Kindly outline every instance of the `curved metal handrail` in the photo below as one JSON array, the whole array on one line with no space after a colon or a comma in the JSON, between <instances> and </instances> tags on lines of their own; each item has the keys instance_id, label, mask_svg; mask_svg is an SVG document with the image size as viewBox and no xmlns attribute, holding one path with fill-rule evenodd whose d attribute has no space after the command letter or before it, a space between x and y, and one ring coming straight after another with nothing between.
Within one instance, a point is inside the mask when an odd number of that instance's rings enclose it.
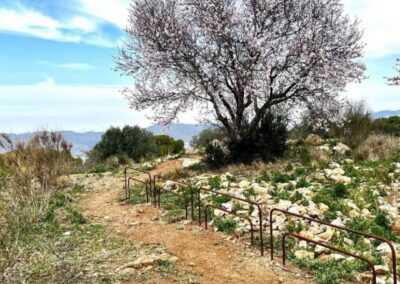
<instances>
[{"instance_id":1,"label":"curved metal handrail","mask_svg":"<svg viewBox=\"0 0 400 284\"><path fill-rule=\"evenodd\" d=\"M250 225L251 241L251 245L254 245L254 233L253 235L254 230L254 226L252 221L250 217L242 216L234 212L229 210L222 207L215 206L210 204L207 204L205 207L205 219L204 217L205 224L205 228L207 231L208 227L208 215L207 213L209 208L213 208L213 209L222 211L226 213L248 221Z\"/></svg>"},{"instance_id":2,"label":"curved metal handrail","mask_svg":"<svg viewBox=\"0 0 400 284\"><path fill-rule=\"evenodd\" d=\"M377 274L373 262L368 259L362 256L356 255L350 252L348 252L339 248L331 246L322 242L314 240L308 238L295 233L286 233L283 235L282 242L282 248L283 254L282 259L284 267L286 264L286 241L287 237L291 237L311 243L315 244L316 245L321 246L340 253L344 255L347 255L351 257L356 258L363 261L367 263L372 272L372 284L376 284L376 280Z\"/></svg>"},{"instance_id":3,"label":"curved metal handrail","mask_svg":"<svg viewBox=\"0 0 400 284\"><path fill-rule=\"evenodd\" d=\"M271 260L273 259L274 251L274 247L272 219L274 212L279 212L284 214L289 215L302 219L328 226L335 228L339 230L345 231L362 236L368 238L374 239L384 243L388 244L391 250L392 260L393 284L397 284L397 266L396 251L394 246L392 242L384 238L374 235L366 233L353 230L342 226L336 225L317 219L302 215L290 212L287 210L277 208L273 208L270 212L270 244Z\"/></svg>"},{"instance_id":4,"label":"curved metal handrail","mask_svg":"<svg viewBox=\"0 0 400 284\"><path fill-rule=\"evenodd\" d=\"M175 183L179 185L197 189L198 191L199 216L199 223L201 226L201 202L200 193L201 191L227 197L236 200L247 203L256 207L257 207L258 211L259 227L259 233L261 250L261 254L263 257L264 253L263 228L263 216L262 207L261 209L262 204L255 201L253 201L233 195L228 193L216 191L211 189L196 186L194 187L191 185L185 183L174 181L172 182ZM193 216L193 207L192 208L192 218ZM192 204L193 205L193 201Z\"/></svg>"},{"instance_id":5,"label":"curved metal handrail","mask_svg":"<svg viewBox=\"0 0 400 284\"><path fill-rule=\"evenodd\" d=\"M148 181L144 181L133 177L129 177L127 181L127 187L125 193L126 194L125 196L127 200L130 200L131 195L130 194L130 182L133 181L141 183L145 185L146 197L146 201L148 204L149 200L149 183Z\"/></svg>"}]
</instances>

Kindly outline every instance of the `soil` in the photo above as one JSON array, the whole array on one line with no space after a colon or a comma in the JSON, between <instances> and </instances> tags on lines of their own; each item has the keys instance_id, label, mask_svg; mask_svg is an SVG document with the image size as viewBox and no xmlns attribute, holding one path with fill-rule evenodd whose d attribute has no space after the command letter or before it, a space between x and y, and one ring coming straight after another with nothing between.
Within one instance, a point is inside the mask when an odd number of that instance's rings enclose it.
<instances>
[{"instance_id":1,"label":"soil","mask_svg":"<svg viewBox=\"0 0 400 284\"><path fill-rule=\"evenodd\" d=\"M120 177L115 177L115 184L112 186L106 183L98 183L102 186L84 197L80 204L85 215L96 222L106 224L107 228L116 232L124 237L144 245L157 244L165 247L168 253L177 257L176 269L187 276L187 283L225 284L248 283L261 284L290 283L299 284L313 282L310 278L300 271L292 267L283 269L278 262L270 263L268 253L263 257L259 256L259 251L252 249L240 241L234 241L221 233L217 233L212 230L207 231L195 224L184 222L169 224L160 221L160 210L146 204L140 205L129 205L120 201L123 181ZM167 174L180 168L181 161L168 161L158 166L152 173L159 175ZM172 276L168 276L157 279L149 279L146 283L183 283ZM126 283L145 283L132 281Z\"/></svg>"}]
</instances>

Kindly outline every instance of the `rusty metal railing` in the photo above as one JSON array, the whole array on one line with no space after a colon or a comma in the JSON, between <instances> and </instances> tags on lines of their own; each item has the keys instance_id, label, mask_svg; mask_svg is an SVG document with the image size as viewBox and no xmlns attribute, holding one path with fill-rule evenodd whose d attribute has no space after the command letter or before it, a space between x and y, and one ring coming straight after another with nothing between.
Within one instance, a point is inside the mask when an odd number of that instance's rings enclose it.
<instances>
[{"instance_id":1,"label":"rusty metal railing","mask_svg":"<svg viewBox=\"0 0 400 284\"><path fill-rule=\"evenodd\" d=\"M149 190L151 193L151 183L147 182L149 181L145 181L132 177L128 177L127 183L127 187L125 191L125 197L128 201L129 200L131 199L130 182L133 181L143 184L145 187L146 201L148 204L149 200Z\"/></svg>"},{"instance_id":2,"label":"rusty metal railing","mask_svg":"<svg viewBox=\"0 0 400 284\"><path fill-rule=\"evenodd\" d=\"M136 168L129 167L125 167L124 170L124 185L125 191L128 185L128 170L133 171L137 173L143 174L147 175L148 178L151 182L152 178L152 175L148 172L136 169Z\"/></svg>"},{"instance_id":3,"label":"rusty metal railing","mask_svg":"<svg viewBox=\"0 0 400 284\"><path fill-rule=\"evenodd\" d=\"M204 218L205 228L207 231L208 227L208 209L211 208L216 209L214 210L219 210L226 213L248 221L250 225L251 243L251 245L254 245L254 226L252 221L250 217L243 216L236 213L227 209L209 204L208 203L205 207L204 214L205 214Z\"/></svg>"},{"instance_id":4,"label":"rusty metal railing","mask_svg":"<svg viewBox=\"0 0 400 284\"><path fill-rule=\"evenodd\" d=\"M372 272L372 284L376 284L376 279L377 275L373 262L362 256L357 255L342 249L335 247L329 245L323 242L311 239L300 235L295 233L285 233L282 238L282 260L284 267L286 264L286 240L288 237L292 237L301 240L320 246L327 248L333 251L339 252L341 254L349 256L358 259L367 263L369 267Z\"/></svg>"},{"instance_id":5,"label":"rusty metal railing","mask_svg":"<svg viewBox=\"0 0 400 284\"><path fill-rule=\"evenodd\" d=\"M228 193L202 187L194 186L181 182L173 181L173 183L190 188L197 190L198 202L198 211L199 225L201 225L201 197L200 195L201 191L211 194L222 196L242 202L246 203L255 207L257 207L258 212L259 228L260 247L261 255L264 256L264 251L263 228L263 219L262 204L257 202L242 198ZM194 216L193 208L194 202L194 198L193 191L191 191L191 200L192 220ZM159 193L161 196L161 191Z\"/></svg>"},{"instance_id":6,"label":"rusty metal railing","mask_svg":"<svg viewBox=\"0 0 400 284\"><path fill-rule=\"evenodd\" d=\"M279 212L285 215L289 215L297 218L324 225L340 230L355 234L361 236L371 239L374 239L378 241L386 243L390 247L391 251L392 264L393 282L395 284L397 284L397 266L396 251L394 246L392 242L384 238L366 233L357 231L341 226L336 225L303 215L294 213L287 210L279 209L280 208L275 208L270 211L270 246L271 260L273 260L274 254L274 250L273 227L273 223L272 221L274 212Z\"/></svg>"}]
</instances>

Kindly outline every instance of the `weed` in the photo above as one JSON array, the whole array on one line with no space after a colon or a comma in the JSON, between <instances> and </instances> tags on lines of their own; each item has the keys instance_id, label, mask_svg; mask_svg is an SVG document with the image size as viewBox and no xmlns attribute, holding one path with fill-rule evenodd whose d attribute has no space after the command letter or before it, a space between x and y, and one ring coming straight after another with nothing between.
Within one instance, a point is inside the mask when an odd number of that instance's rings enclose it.
<instances>
[{"instance_id":1,"label":"weed","mask_svg":"<svg viewBox=\"0 0 400 284\"><path fill-rule=\"evenodd\" d=\"M297 182L296 187L299 188L305 188L310 186L311 184L303 177Z\"/></svg>"},{"instance_id":2,"label":"weed","mask_svg":"<svg viewBox=\"0 0 400 284\"><path fill-rule=\"evenodd\" d=\"M237 222L234 220L230 218L214 217L214 224L218 230L227 234L232 234L235 230L237 227Z\"/></svg>"},{"instance_id":3,"label":"weed","mask_svg":"<svg viewBox=\"0 0 400 284\"><path fill-rule=\"evenodd\" d=\"M210 177L208 181L209 186L213 189L219 190L221 187L221 180L220 176L213 176L215 177Z\"/></svg>"}]
</instances>

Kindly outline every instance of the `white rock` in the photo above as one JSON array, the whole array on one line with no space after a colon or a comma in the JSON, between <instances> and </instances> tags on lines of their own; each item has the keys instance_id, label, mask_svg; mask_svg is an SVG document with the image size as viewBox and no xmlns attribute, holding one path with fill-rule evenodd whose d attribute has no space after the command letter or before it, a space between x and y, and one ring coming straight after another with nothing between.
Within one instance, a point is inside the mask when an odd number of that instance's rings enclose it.
<instances>
[{"instance_id":1,"label":"white rock","mask_svg":"<svg viewBox=\"0 0 400 284\"><path fill-rule=\"evenodd\" d=\"M222 207L227 210L230 211L232 211L233 207L233 204L229 202L221 204L221 208Z\"/></svg>"},{"instance_id":2,"label":"white rock","mask_svg":"<svg viewBox=\"0 0 400 284\"><path fill-rule=\"evenodd\" d=\"M336 232L332 229L328 228L326 231L318 235L318 239L319 238L324 241L330 241L334 235L335 233Z\"/></svg>"},{"instance_id":3,"label":"white rock","mask_svg":"<svg viewBox=\"0 0 400 284\"><path fill-rule=\"evenodd\" d=\"M341 218L337 217L339 218L337 218L331 222L331 224L342 227L346 226L345 225Z\"/></svg>"},{"instance_id":4,"label":"white rock","mask_svg":"<svg viewBox=\"0 0 400 284\"><path fill-rule=\"evenodd\" d=\"M328 211L329 210L329 206L325 205L327 204L321 203L318 205L321 212L324 213Z\"/></svg>"},{"instance_id":5,"label":"white rock","mask_svg":"<svg viewBox=\"0 0 400 284\"><path fill-rule=\"evenodd\" d=\"M282 210L287 210L292 204L292 202L288 200L282 200L284 199L280 200L276 207Z\"/></svg>"},{"instance_id":6,"label":"white rock","mask_svg":"<svg viewBox=\"0 0 400 284\"><path fill-rule=\"evenodd\" d=\"M342 143L338 143L333 149L335 152L341 155L345 155L347 153L351 151L351 148L348 146Z\"/></svg>"},{"instance_id":7,"label":"white rock","mask_svg":"<svg viewBox=\"0 0 400 284\"><path fill-rule=\"evenodd\" d=\"M313 259L314 257L314 253L309 251L303 250L297 250L296 252L295 250L295 254L294 252L296 258L301 259Z\"/></svg>"},{"instance_id":8,"label":"white rock","mask_svg":"<svg viewBox=\"0 0 400 284\"><path fill-rule=\"evenodd\" d=\"M175 189L176 183L174 181L168 180L164 183L163 189L167 191L171 191L174 187Z\"/></svg>"},{"instance_id":9,"label":"white rock","mask_svg":"<svg viewBox=\"0 0 400 284\"><path fill-rule=\"evenodd\" d=\"M391 250L388 244L387 243L383 243L379 245L376 249L380 254L391 256Z\"/></svg>"},{"instance_id":10,"label":"white rock","mask_svg":"<svg viewBox=\"0 0 400 284\"><path fill-rule=\"evenodd\" d=\"M330 255L332 259L337 260L342 260L346 258L344 255L335 253Z\"/></svg>"},{"instance_id":11,"label":"white rock","mask_svg":"<svg viewBox=\"0 0 400 284\"><path fill-rule=\"evenodd\" d=\"M244 180L239 183L239 187L243 189L247 189L250 188L251 185L249 181L245 180Z\"/></svg>"}]
</instances>

